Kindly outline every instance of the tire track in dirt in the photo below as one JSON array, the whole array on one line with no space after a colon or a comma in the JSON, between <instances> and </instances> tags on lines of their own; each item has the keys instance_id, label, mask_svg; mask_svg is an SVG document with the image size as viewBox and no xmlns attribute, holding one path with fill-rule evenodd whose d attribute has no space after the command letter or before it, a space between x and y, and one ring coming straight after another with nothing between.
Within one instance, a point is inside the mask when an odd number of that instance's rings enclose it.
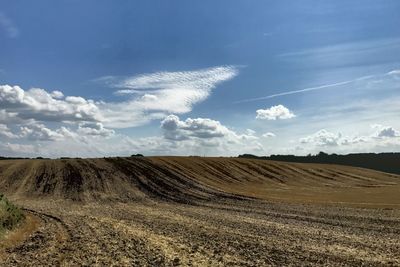
<instances>
[{"instance_id":1,"label":"tire track in dirt","mask_svg":"<svg viewBox=\"0 0 400 267\"><path fill-rule=\"evenodd\" d=\"M25 241L7 250L8 257L2 266L215 266L360 265L400 265L399 251L400 247L400 211L394 208L366 209L339 205L296 202L291 195L304 187L308 197L319 192L333 192L342 188L357 190L358 186L371 186L380 185L384 190L387 184L399 182L398 176L349 167L311 164L290 164L256 160L219 158L150 157L139 158L76 159L0 162L0 189L14 197L14 202L26 208L27 213L40 219L40 227ZM277 192L278 196L286 192L292 202L277 202L264 197ZM261 190L258 199L250 197L257 188Z\"/></svg>"},{"instance_id":2,"label":"tire track in dirt","mask_svg":"<svg viewBox=\"0 0 400 267\"><path fill-rule=\"evenodd\" d=\"M33 261L41 266L58 266L62 265L63 259L70 249L69 246L69 241L71 237L71 232L69 228L62 220L55 216L34 210L30 209L24 209L24 211L40 219L40 225L38 229L29 236L26 240L19 244L6 250L10 255L4 262L0 263L1 266L31 266Z\"/></svg>"}]
</instances>

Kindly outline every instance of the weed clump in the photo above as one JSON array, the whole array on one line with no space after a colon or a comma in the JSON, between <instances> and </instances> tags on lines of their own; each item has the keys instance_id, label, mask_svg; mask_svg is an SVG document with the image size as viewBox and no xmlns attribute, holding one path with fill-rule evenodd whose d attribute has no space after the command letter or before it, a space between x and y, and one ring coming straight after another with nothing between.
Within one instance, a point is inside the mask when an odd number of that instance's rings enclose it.
<instances>
[{"instance_id":1,"label":"weed clump","mask_svg":"<svg viewBox=\"0 0 400 267\"><path fill-rule=\"evenodd\" d=\"M12 229L25 219L25 217L22 211L17 207L7 200L3 194L0 194L0 237L3 235L6 230L10 230Z\"/></svg>"}]
</instances>

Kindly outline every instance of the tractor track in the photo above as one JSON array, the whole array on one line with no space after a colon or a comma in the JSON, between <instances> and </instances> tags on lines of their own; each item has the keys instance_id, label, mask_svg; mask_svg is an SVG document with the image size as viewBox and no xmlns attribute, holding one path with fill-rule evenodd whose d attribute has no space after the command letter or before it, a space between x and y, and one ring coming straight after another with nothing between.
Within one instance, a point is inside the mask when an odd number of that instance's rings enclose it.
<instances>
[{"instance_id":1,"label":"tractor track","mask_svg":"<svg viewBox=\"0 0 400 267\"><path fill-rule=\"evenodd\" d=\"M71 236L71 232L69 228L62 220L55 216L34 210L25 208L24 211L40 219L40 227L35 231L21 244L7 249L7 252L11 255L2 263L0 263L1 266L32 266L32 262L34 262L41 266L61 266L63 259L68 252Z\"/></svg>"},{"instance_id":2,"label":"tractor track","mask_svg":"<svg viewBox=\"0 0 400 267\"><path fill-rule=\"evenodd\" d=\"M6 249L6 257L0 259L0 266L400 266L400 210L398 206L400 177L364 169L330 165L280 163L256 160L217 158L154 157L150 158L122 158L16 161L0 162L0 187L14 203L24 208L25 213L38 219L38 227L24 240ZM352 202L366 203L369 205L353 206ZM342 200L346 193L350 193L348 201Z\"/></svg>"}]
</instances>

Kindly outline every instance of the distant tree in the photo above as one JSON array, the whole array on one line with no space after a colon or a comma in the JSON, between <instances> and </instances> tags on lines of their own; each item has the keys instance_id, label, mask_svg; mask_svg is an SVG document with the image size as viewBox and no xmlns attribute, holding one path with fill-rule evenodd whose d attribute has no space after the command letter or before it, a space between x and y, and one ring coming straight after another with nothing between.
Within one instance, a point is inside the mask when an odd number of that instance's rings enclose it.
<instances>
[{"instance_id":1,"label":"distant tree","mask_svg":"<svg viewBox=\"0 0 400 267\"><path fill-rule=\"evenodd\" d=\"M400 153L381 153L377 154L373 153L361 153L344 155L332 154L328 154L322 151L315 155L308 154L307 156L283 155L259 156L248 154L239 155L238 157L241 158L258 159L273 160L290 162L309 163L317 163L349 165L349 166L362 167L376 170L381 171L393 173L400 174Z\"/></svg>"}]
</instances>

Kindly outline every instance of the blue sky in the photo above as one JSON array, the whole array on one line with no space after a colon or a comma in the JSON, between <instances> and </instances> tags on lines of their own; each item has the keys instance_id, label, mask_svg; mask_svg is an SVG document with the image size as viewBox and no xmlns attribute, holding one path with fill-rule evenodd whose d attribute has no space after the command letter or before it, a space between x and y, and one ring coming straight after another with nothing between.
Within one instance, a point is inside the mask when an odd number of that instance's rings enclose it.
<instances>
[{"instance_id":1,"label":"blue sky","mask_svg":"<svg viewBox=\"0 0 400 267\"><path fill-rule=\"evenodd\" d=\"M373 1L117 1L0 1L0 154L8 155L80 156L127 155L134 153L188 155L234 155L245 153L264 155L276 153L306 154L321 151L340 153L396 151L400 149L400 18L400 1Z\"/></svg>"}]
</instances>

